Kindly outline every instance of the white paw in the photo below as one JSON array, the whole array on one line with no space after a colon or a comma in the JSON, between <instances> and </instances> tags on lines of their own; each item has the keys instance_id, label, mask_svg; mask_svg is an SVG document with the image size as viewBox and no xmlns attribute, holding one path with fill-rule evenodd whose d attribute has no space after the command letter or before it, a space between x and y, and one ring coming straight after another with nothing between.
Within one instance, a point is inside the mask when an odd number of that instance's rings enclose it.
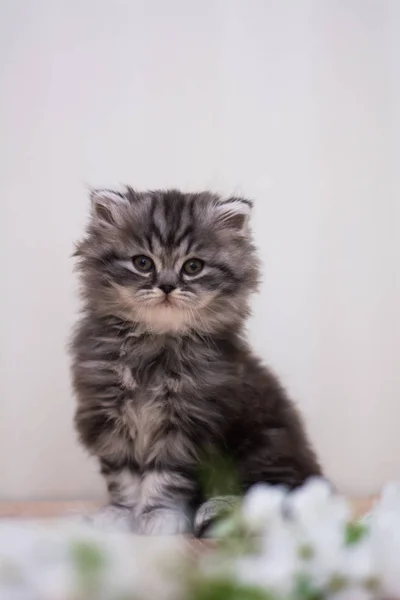
<instances>
[{"instance_id":1,"label":"white paw","mask_svg":"<svg viewBox=\"0 0 400 600\"><path fill-rule=\"evenodd\" d=\"M171 535L187 533L191 532L192 528L191 521L185 513L178 510L160 508L158 509L154 509L148 512L141 514L138 519L136 532L140 534L149 535Z\"/></svg>"},{"instance_id":2,"label":"white paw","mask_svg":"<svg viewBox=\"0 0 400 600\"><path fill-rule=\"evenodd\" d=\"M85 523L103 531L108 531L129 532L134 530L134 517L132 509L113 505L108 505L96 512L83 517Z\"/></svg>"},{"instance_id":3,"label":"white paw","mask_svg":"<svg viewBox=\"0 0 400 600\"><path fill-rule=\"evenodd\" d=\"M239 500L237 496L219 496L210 499L201 505L197 511L194 522L194 532L196 537L206 536L210 534L210 529L214 522L220 517L234 509Z\"/></svg>"}]
</instances>

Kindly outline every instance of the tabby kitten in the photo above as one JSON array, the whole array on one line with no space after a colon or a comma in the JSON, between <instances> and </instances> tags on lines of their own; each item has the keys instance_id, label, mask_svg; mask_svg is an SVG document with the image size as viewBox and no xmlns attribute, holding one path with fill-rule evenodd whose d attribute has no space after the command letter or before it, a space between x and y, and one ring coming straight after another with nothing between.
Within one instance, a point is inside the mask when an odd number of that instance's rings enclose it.
<instances>
[{"instance_id":1,"label":"tabby kitten","mask_svg":"<svg viewBox=\"0 0 400 600\"><path fill-rule=\"evenodd\" d=\"M157 534L193 531L201 533L227 498L205 503L198 470L204 460L212 461L213 456L227 456L235 466L242 492L257 481L296 487L309 476L320 474L320 467L306 437L300 418L275 376L252 354L243 336L243 327L249 312L249 295L256 290L259 278L259 264L248 227L251 202L241 198L223 199L212 193L185 194L175 190L138 193L128 186L123 192L103 190L92 192L92 212L85 239L78 244L76 252L82 283L83 313L73 338L73 381L78 403L75 420L81 441L98 459L108 487L110 504L102 513L102 518L110 519L137 532Z\"/></svg>"}]
</instances>

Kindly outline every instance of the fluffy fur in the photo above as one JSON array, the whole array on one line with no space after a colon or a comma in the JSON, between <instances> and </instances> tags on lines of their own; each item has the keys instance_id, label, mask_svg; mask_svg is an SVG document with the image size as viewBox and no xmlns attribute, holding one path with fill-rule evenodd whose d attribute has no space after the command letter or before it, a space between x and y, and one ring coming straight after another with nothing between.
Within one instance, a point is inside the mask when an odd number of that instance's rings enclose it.
<instances>
[{"instance_id":1,"label":"fluffy fur","mask_svg":"<svg viewBox=\"0 0 400 600\"><path fill-rule=\"evenodd\" d=\"M214 455L227 456L233 462L243 491L258 481L296 487L309 476L320 474L320 467L308 442L298 414L274 375L252 354L243 336L243 326L249 311L249 296L256 290L259 279L259 264L248 226L251 202L240 198L223 199L211 193L185 194L175 190L139 193L128 187L122 192L103 190L93 192L91 217L85 238L78 244L76 253L82 282L83 313L73 338L73 380L77 399L76 426L83 444L99 460L109 491L111 508L106 513L123 517L130 529L143 533L172 533L192 530L195 512L205 500L199 478L199 466ZM199 517L195 520L197 533L205 528ZM199 515L213 513L209 504Z\"/></svg>"}]
</instances>

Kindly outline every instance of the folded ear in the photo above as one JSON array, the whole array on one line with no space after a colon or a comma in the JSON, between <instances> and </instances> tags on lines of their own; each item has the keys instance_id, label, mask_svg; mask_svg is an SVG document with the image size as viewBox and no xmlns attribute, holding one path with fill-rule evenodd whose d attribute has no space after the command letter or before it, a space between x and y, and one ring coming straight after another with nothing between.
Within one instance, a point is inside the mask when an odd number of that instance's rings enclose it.
<instances>
[{"instance_id":1,"label":"folded ear","mask_svg":"<svg viewBox=\"0 0 400 600\"><path fill-rule=\"evenodd\" d=\"M109 225L120 225L123 221L123 217L129 202L124 194L120 193L121 192L105 189L99 189L95 190L92 190L90 196L92 204L92 216L94 220L102 224Z\"/></svg>"},{"instance_id":2,"label":"folded ear","mask_svg":"<svg viewBox=\"0 0 400 600\"><path fill-rule=\"evenodd\" d=\"M251 201L240 197L233 197L223 200L218 200L214 207L214 218L222 227L239 231L245 231L247 226L250 213L253 205Z\"/></svg>"}]
</instances>

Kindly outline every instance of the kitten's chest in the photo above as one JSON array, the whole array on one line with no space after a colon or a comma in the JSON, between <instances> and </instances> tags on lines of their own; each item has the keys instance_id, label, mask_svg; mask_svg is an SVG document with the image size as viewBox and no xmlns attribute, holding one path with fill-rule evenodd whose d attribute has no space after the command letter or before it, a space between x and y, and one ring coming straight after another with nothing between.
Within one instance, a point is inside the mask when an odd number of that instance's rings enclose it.
<instances>
[{"instance_id":1,"label":"kitten's chest","mask_svg":"<svg viewBox=\"0 0 400 600\"><path fill-rule=\"evenodd\" d=\"M168 445L176 444L177 437L181 435L181 424L185 419L185 414L189 409L188 399L194 386L194 381L187 369L184 360L177 356L173 348L158 348L152 353L143 348L140 357L135 347L133 352L123 354L118 366L118 375L123 399L120 407L122 420L130 440L135 460L140 464L147 463L150 459L155 459L168 450Z\"/></svg>"},{"instance_id":2,"label":"kitten's chest","mask_svg":"<svg viewBox=\"0 0 400 600\"><path fill-rule=\"evenodd\" d=\"M193 369L189 367L184 351L172 343L164 346L151 341L143 342L139 341L122 344L116 369L121 389L126 392L127 396L131 395L137 404L154 401L163 397L166 399L188 390L193 384Z\"/></svg>"},{"instance_id":3,"label":"kitten's chest","mask_svg":"<svg viewBox=\"0 0 400 600\"><path fill-rule=\"evenodd\" d=\"M179 380L166 377L161 381L155 380L154 385L138 386L131 396L126 396L121 412L123 422L126 429L134 458L139 465L143 465L158 461L169 454L170 450L177 445L177 441L183 437L185 414L188 409L184 399L179 394Z\"/></svg>"}]
</instances>

